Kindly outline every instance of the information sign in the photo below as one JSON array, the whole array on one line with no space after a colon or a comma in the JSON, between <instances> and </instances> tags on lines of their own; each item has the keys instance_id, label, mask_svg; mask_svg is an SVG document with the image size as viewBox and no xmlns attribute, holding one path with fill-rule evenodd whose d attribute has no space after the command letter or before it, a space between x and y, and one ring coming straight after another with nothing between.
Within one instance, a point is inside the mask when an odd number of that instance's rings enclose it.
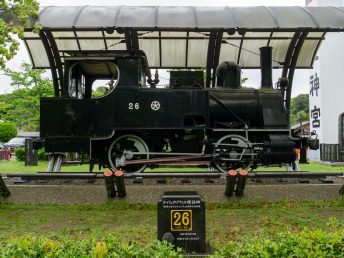
<instances>
[{"instance_id":1,"label":"information sign","mask_svg":"<svg viewBox=\"0 0 344 258\"><path fill-rule=\"evenodd\" d=\"M158 240L165 240L173 243L176 247L180 247L184 249L186 253L206 253L205 234L205 203L197 192L187 192L165 192L158 204Z\"/></svg>"}]
</instances>

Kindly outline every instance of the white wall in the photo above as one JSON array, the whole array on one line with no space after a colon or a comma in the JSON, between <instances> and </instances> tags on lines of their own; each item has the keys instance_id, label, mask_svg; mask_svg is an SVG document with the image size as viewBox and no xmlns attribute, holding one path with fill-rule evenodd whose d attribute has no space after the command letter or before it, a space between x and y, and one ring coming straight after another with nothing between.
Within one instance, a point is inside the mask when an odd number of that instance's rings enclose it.
<instances>
[{"instance_id":1,"label":"white wall","mask_svg":"<svg viewBox=\"0 0 344 258\"><path fill-rule=\"evenodd\" d=\"M312 128L312 117L311 120L311 131L315 129L319 136L320 143L333 144L338 144L338 123L339 115L344 112L344 33L327 33L326 38L322 43L318 53L318 61L315 61L313 70L309 74L310 76L318 73L320 84L320 88L318 94L318 98L314 96L310 96L310 113L314 106L320 107L321 114L320 118L321 128ZM344 6L344 0L313 0L310 4L310 6L336 6L334 7ZM313 160L320 160L320 150L316 151L310 151L309 158Z\"/></svg>"},{"instance_id":2,"label":"white wall","mask_svg":"<svg viewBox=\"0 0 344 258\"><path fill-rule=\"evenodd\" d=\"M322 142L329 144L338 144L338 116L344 112L344 33L337 34L331 33L332 34L327 34L326 39L323 43L319 51L319 60L321 64L320 68L321 82L321 100L322 114L321 112L322 120Z\"/></svg>"}]
</instances>

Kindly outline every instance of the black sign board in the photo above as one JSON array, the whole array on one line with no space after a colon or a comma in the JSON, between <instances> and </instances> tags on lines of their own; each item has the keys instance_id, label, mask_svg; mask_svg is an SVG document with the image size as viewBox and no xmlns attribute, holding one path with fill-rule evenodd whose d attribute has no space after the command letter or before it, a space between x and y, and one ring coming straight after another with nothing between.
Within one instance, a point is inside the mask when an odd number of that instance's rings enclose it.
<instances>
[{"instance_id":1,"label":"black sign board","mask_svg":"<svg viewBox=\"0 0 344 258\"><path fill-rule=\"evenodd\" d=\"M37 166L38 164L38 156L37 149L36 151L33 147L33 139L25 139L25 166Z\"/></svg>"},{"instance_id":2,"label":"black sign board","mask_svg":"<svg viewBox=\"0 0 344 258\"><path fill-rule=\"evenodd\" d=\"M158 240L166 240L173 243L176 247L180 247L184 249L186 253L206 253L205 232L205 204L200 195L196 192L189 192L185 191L181 192L175 191L177 192L165 192L158 204Z\"/></svg>"}]
</instances>

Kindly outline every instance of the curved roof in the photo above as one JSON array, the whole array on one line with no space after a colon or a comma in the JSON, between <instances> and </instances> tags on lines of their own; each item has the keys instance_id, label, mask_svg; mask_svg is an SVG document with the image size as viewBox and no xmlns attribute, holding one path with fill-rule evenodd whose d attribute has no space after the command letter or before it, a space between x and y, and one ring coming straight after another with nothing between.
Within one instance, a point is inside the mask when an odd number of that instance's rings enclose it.
<instances>
[{"instance_id":1,"label":"curved roof","mask_svg":"<svg viewBox=\"0 0 344 258\"><path fill-rule=\"evenodd\" d=\"M242 68L259 68L259 48L263 46L273 46L273 52L274 68L281 68L285 66L288 55L293 55L293 50L302 38L302 42L299 47L298 59L295 68L311 68L317 50L327 31L344 31L344 8L327 7L215 7L127 6L49 6L41 9L37 21L43 26L40 35L32 33L29 28L25 33L25 42L29 51L34 68L51 68L53 62L58 66L63 65L64 57L87 51L107 52L120 50L134 51L143 50L146 54L149 66L153 68L214 68L219 62L227 60L236 61Z\"/></svg>"},{"instance_id":2,"label":"curved roof","mask_svg":"<svg viewBox=\"0 0 344 258\"><path fill-rule=\"evenodd\" d=\"M239 28L247 30L276 29L289 29L293 30L303 28L326 29L330 28L337 29L344 29L344 8L330 7L321 8L315 7L268 7L264 6L256 7L211 7L181 6L74 6L50 6L42 9L40 12L38 21L46 28L69 28L73 27L77 29L86 28L97 28L117 27L173 29L175 28L222 29Z\"/></svg>"}]
</instances>

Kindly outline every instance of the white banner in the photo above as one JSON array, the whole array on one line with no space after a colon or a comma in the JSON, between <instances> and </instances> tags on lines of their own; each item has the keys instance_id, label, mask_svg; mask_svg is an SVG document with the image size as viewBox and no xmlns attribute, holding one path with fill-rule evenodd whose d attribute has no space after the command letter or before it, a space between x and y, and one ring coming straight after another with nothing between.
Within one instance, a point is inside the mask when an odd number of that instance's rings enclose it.
<instances>
[{"instance_id":1,"label":"white banner","mask_svg":"<svg viewBox=\"0 0 344 258\"><path fill-rule=\"evenodd\" d=\"M316 133L321 144L322 134L322 128L321 97L321 88L320 67L320 63L317 59L314 63L314 69L310 71L309 76L309 103L310 125L310 132ZM320 160L320 150L315 151L311 151L309 154L309 158L315 160Z\"/></svg>"}]
</instances>

